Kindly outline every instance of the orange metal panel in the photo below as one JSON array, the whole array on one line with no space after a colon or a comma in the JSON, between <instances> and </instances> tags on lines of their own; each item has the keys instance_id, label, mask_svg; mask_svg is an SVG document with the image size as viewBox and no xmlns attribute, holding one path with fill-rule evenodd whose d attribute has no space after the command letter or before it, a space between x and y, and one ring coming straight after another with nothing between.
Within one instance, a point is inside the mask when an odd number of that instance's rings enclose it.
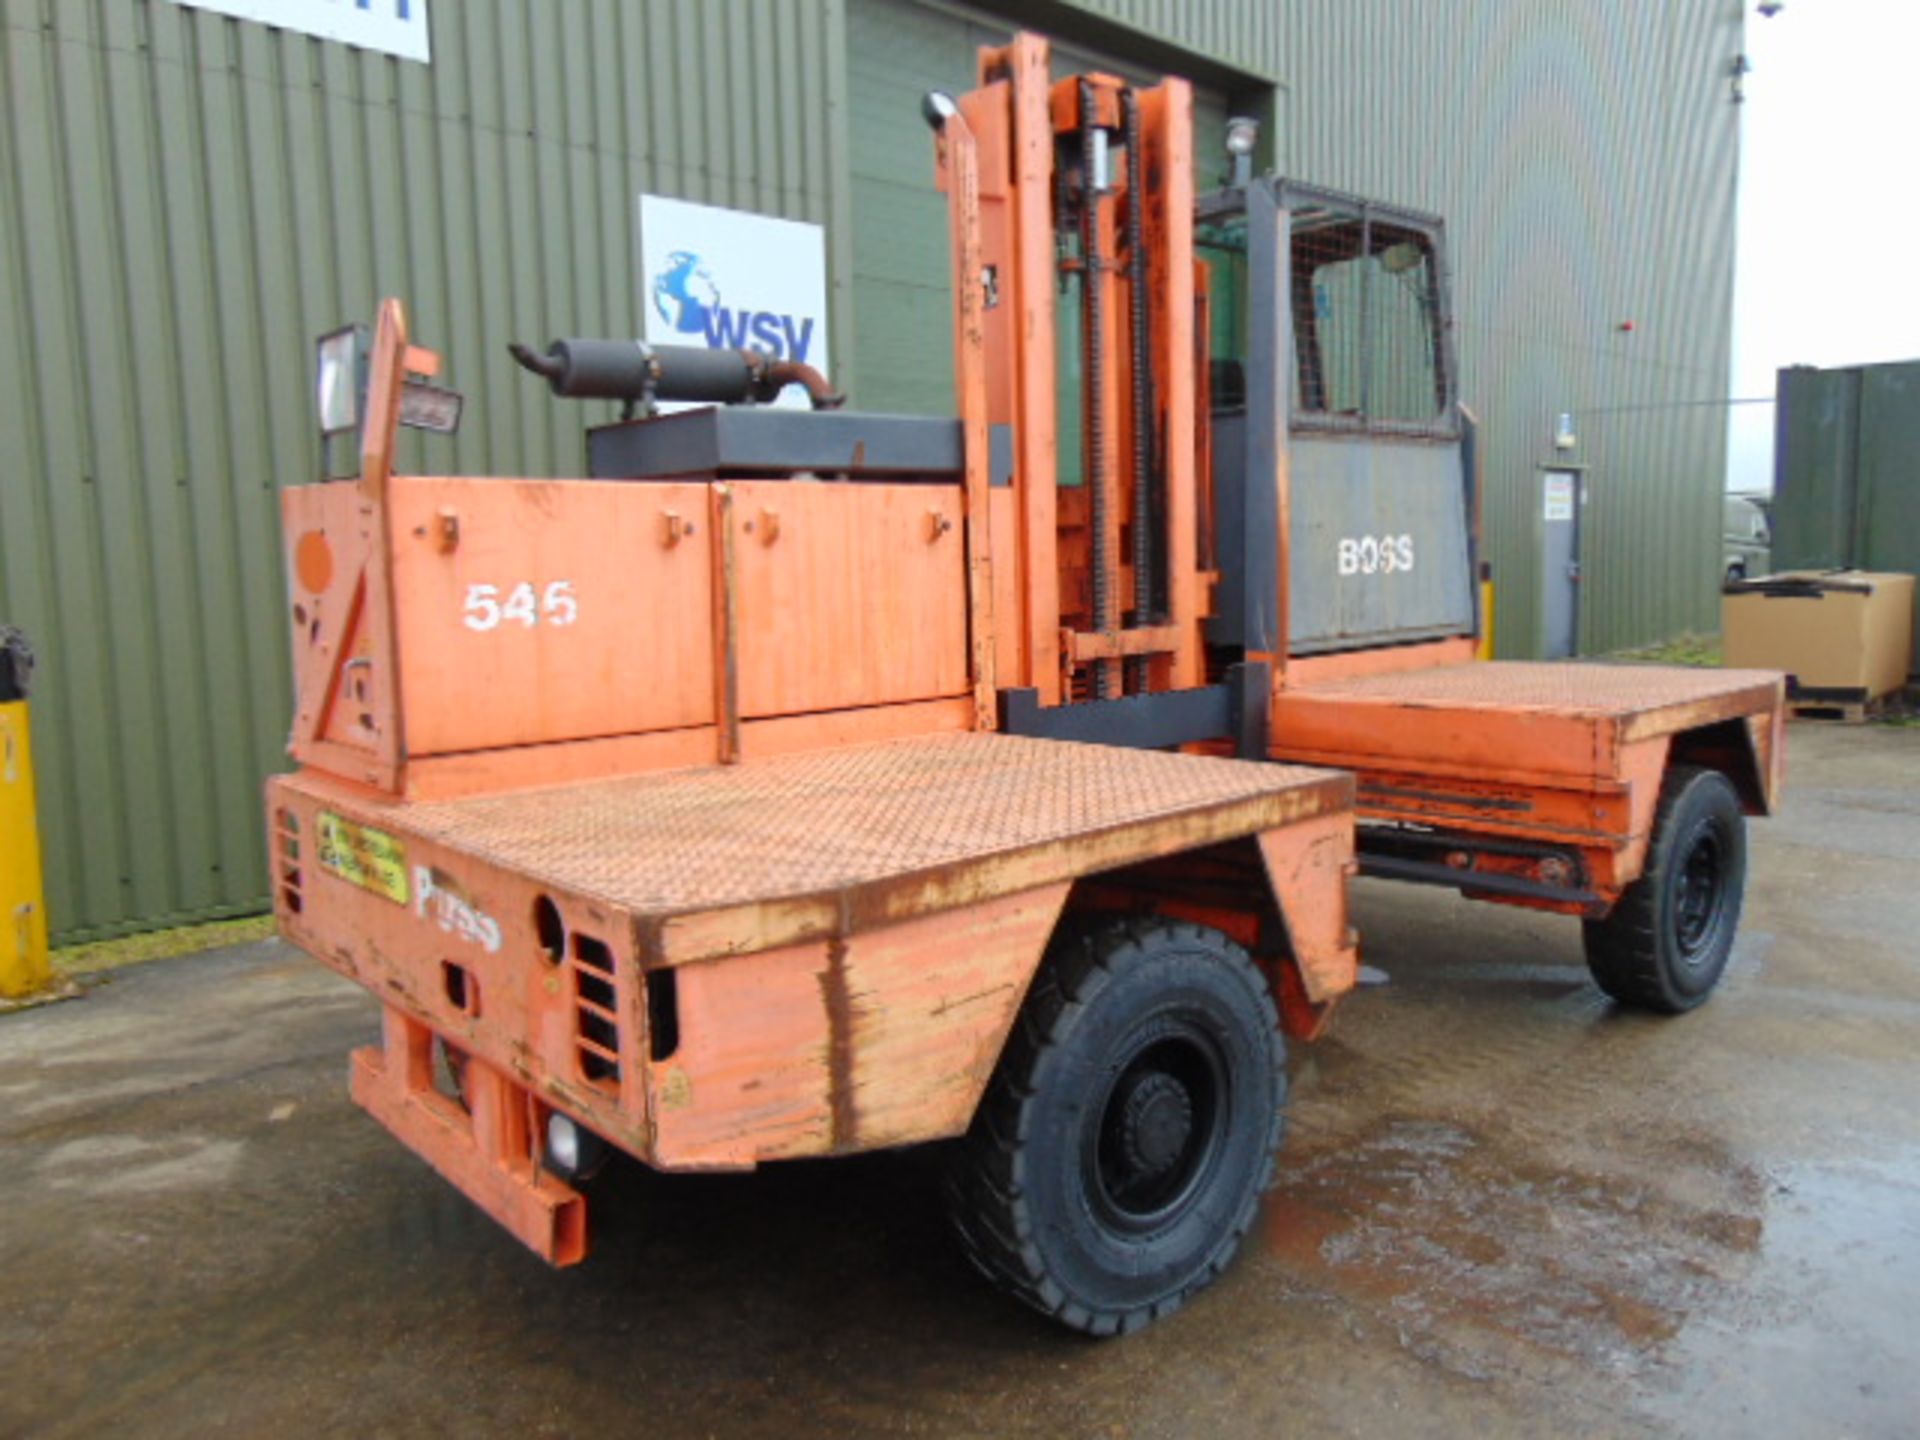
<instances>
[{"instance_id":1,"label":"orange metal panel","mask_svg":"<svg viewBox=\"0 0 1920 1440\"><path fill-rule=\"evenodd\" d=\"M1360 771L1357 794L1362 813L1368 818L1549 840L1577 841L1597 835L1619 840L1633 832L1633 800L1625 780L1610 777L1560 778L1556 780L1442 776L1426 771L1368 768Z\"/></svg>"},{"instance_id":2,"label":"orange metal panel","mask_svg":"<svg viewBox=\"0 0 1920 1440\"><path fill-rule=\"evenodd\" d=\"M1291 658L1285 668L1286 685L1306 687L1322 682L1464 663L1475 658L1473 640L1466 636L1416 644Z\"/></svg>"},{"instance_id":3,"label":"orange metal panel","mask_svg":"<svg viewBox=\"0 0 1920 1440\"><path fill-rule=\"evenodd\" d=\"M404 796L414 800L442 800L472 795L563 785L643 772L712 763L718 759L718 728L707 725L685 729L520 746L411 760L405 772Z\"/></svg>"},{"instance_id":4,"label":"orange metal panel","mask_svg":"<svg viewBox=\"0 0 1920 1440\"><path fill-rule=\"evenodd\" d=\"M1357 981L1358 942L1347 912L1347 880L1354 872L1354 830L1348 815L1325 815L1287 827L1261 832L1259 842L1263 862L1285 922L1290 951L1309 1002L1324 1006L1353 988Z\"/></svg>"},{"instance_id":5,"label":"orange metal panel","mask_svg":"<svg viewBox=\"0 0 1920 1440\"><path fill-rule=\"evenodd\" d=\"M1597 887L1609 893L1623 888L1641 875L1651 838L1666 770L1670 742L1664 735L1636 741L1624 747L1618 766L1626 782L1630 815L1627 842L1609 853L1602 863L1595 863L1597 857L1589 857Z\"/></svg>"},{"instance_id":6,"label":"orange metal panel","mask_svg":"<svg viewBox=\"0 0 1920 1440\"><path fill-rule=\"evenodd\" d=\"M1776 763L1778 750L1763 749L1760 737L1778 732L1782 682L1772 673L1584 663L1473 662L1416 669L1328 671L1309 684L1298 675L1275 696L1272 749L1279 758L1353 768L1358 774L1361 817L1433 826L1462 833L1548 842L1577 849L1587 870L1586 886L1604 899L1612 899L1642 872L1670 747L1680 737L1733 719L1744 721L1763 777ZM1577 908L1558 901L1513 901L1551 909Z\"/></svg>"},{"instance_id":7,"label":"orange metal panel","mask_svg":"<svg viewBox=\"0 0 1920 1440\"><path fill-rule=\"evenodd\" d=\"M1063 691L1058 640L1060 617L1057 518L1058 403L1055 388L1056 342L1054 244L1051 216L1053 133L1047 109L1051 59L1045 39L1022 33L1004 52L1011 94L1013 240L1007 268L1012 278L1017 343L1010 347L1018 382L1018 409L1015 417L1016 479L1022 517L1020 558L1029 669L1023 683L1037 689L1042 705L1058 704ZM991 55L982 53L983 77Z\"/></svg>"},{"instance_id":8,"label":"orange metal panel","mask_svg":"<svg viewBox=\"0 0 1920 1440\"><path fill-rule=\"evenodd\" d=\"M1769 715L1754 715L1747 717L1747 725L1757 764L1764 801L1764 812L1771 814L1777 806L1781 788L1784 782L1786 709L1784 705L1777 708Z\"/></svg>"},{"instance_id":9,"label":"orange metal panel","mask_svg":"<svg viewBox=\"0 0 1920 1440\"><path fill-rule=\"evenodd\" d=\"M1122 223L1120 192L1111 189L1097 193L1091 202L1094 215L1092 253L1083 257L1082 286L1099 292L1105 363L1096 376L1083 367L1084 403L1090 410L1095 385L1100 395L1101 432L1083 447L1084 485L1091 501L1096 493L1104 497L1104 523L1090 527L1090 544L1103 548L1108 561L1107 614L1102 618L1096 606L1084 629L1117 629L1134 605L1134 578L1122 530L1131 513L1132 490L1127 467L1131 449L1131 430L1127 416L1132 391L1124 383L1129 351L1128 316L1123 304ZM1125 671L1117 659L1094 660L1088 668L1097 681L1104 672L1111 696L1124 692ZM1108 86L1095 85L1096 111L1103 114L1110 100L1116 125L1118 121L1118 81ZM1057 95L1070 81L1055 87Z\"/></svg>"},{"instance_id":10,"label":"orange metal panel","mask_svg":"<svg viewBox=\"0 0 1920 1440\"><path fill-rule=\"evenodd\" d=\"M990 730L996 726L993 555L989 499L988 446L987 273L982 262L980 151L964 118L955 115L943 127L938 138L947 182L952 240L957 269L954 297L955 375L960 402L964 458L964 541L970 675L977 729ZM952 520L941 514L934 523L932 538L937 539ZM1004 151L996 152L994 169L1004 169Z\"/></svg>"},{"instance_id":11,"label":"orange metal panel","mask_svg":"<svg viewBox=\"0 0 1920 1440\"><path fill-rule=\"evenodd\" d=\"M1272 752L1278 757L1357 768L1395 768L1471 779L1552 781L1558 777L1621 779L1621 746L1752 713L1766 713L1780 705L1781 680L1771 673L1621 665L1495 661L1327 679L1308 685L1290 684L1274 696Z\"/></svg>"},{"instance_id":12,"label":"orange metal panel","mask_svg":"<svg viewBox=\"0 0 1920 1440\"><path fill-rule=\"evenodd\" d=\"M1130 162L1129 184L1145 186L1154 377L1160 408L1157 432L1166 438L1163 449L1168 616L1177 635L1167 675L1172 688L1191 688L1204 682L1197 524L1194 256L1192 219L1194 199L1191 87L1183 80L1171 79L1140 97L1144 157L1137 171Z\"/></svg>"},{"instance_id":13,"label":"orange metal panel","mask_svg":"<svg viewBox=\"0 0 1920 1440\"><path fill-rule=\"evenodd\" d=\"M535 923L536 898L545 895L556 904L571 937L591 936L609 947L620 1004L617 1023L628 1038L639 1033L631 918L546 876L499 868L405 825L406 806L310 778L283 777L268 783L269 821L276 835L276 913L283 935L461 1049L536 1091L543 1100L578 1115L610 1139L638 1152L645 1148L636 1088L623 1092L592 1083L580 1072L574 999L564 958L547 959ZM390 888L378 889L353 877L353 864L330 863L323 815L345 822L390 854ZM460 966L468 1003L454 1003L443 966Z\"/></svg>"},{"instance_id":14,"label":"orange metal panel","mask_svg":"<svg viewBox=\"0 0 1920 1440\"><path fill-rule=\"evenodd\" d=\"M381 301L371 356L358 490L364 503L364 536L368 548L359 620L371 655L361 655L380 677L371 707L352 711L368 732L379 763L366 773L388 788L396 785L407 755L405 692L398 678L398 641L389 562L393 546L392 518L386 499L401 410L401 398L409 364L427 373L438 373L438 357L409 345L404 309L396 298Z\"/></svg>"},{"instance_id":15,"label":"orange metal panel","mask_svg":"<svg viewBox=\"0 0 1920 1440\"><path fill-rule=\"evenodd\" d=\"M1166 625L1140 627L1104 633L1062 631L1062 647L1076 663L1095 659L1175 652L1189 635L1179 627Z\"/></svg>"},{"instance_id":16,"label":"orange metal panel","mask_svg":"<svg viewBox=\"0 0 1920 1440\"><path fill-rule=\"evenodd\" d=\"M968 696L756 720L742 726L741 750L743 758L761 759L794 753L931 734L953 733L973 729L974 705Z\"/></svg>"},{"instance_id":17,"label":"orange metal panel","mask_svg":"<svg viewBox=\"0 0 1920 1440\"><path fill-rule=\"evenodd\" d=\"M826 980L836 1048L844 1043L848 1074L836 1078L836 1136L839 1146L879 1147L953 1136L966 1131L1067 896L1069 884L1062 882L943 915L929 916L856 937L845 944Z\"/></svg>"},{"instance_id":18,"label":"orange metal panel","mask_svg":"<svg viewBox=\"0 0 1920 1440\"><path fill-rule=\"evenodd\" d=\"M668 1169L747 1169L762 1160L825 1154L832 1149L831 1059L822 980L827 967L828 941L816 941L684 967L677 974L680 1044L672 1058L649 1065L649 1085L654 1124L653 1163Z\"/></svg>"},{"instance_id":19,"label":"orange metal panel","mask_svg":"<svg viewBox=\"0 0 1920 1440\"><path fill-rule=\"evenodd\" d=\"M739 705L742 718L836 710L967 693L969 685L962 490L954 485L885 485L752 481L733 483L732 539L737 570Z\"/></svg>"},{"instance_id":20,"label":"orange metal panel","mask_svg":"<svg viewBox=\"0 0 1920 1440\"><path fill-rule=\"evenodd\" d=\"M399 766L383 754L379 736L399 725L399 700L383 626L377 624L369 595L376 589L384 593L377 513L357 485L339 482L298 487L282 492L283 532L289 581L289 618L297 700L290 741L291 751L305 763L320 763L369 784L393 785Z\"/></svg>"},{"instance_id":21,"label":"orange metal panel","mask_svg":"<svg viewBox=\"0 0 1920 1440\"><path fill-rule=\"evenodd\" d=\"M740 1168L764 1161L913 1143L962 1133L970 1120L1069 888L1060 883L944 914L929 916L846 938L835 938L679 967L680 1048L671 1059L651 1066L657 1163L665 1168Z\"/></svg>"},{"instance_id":22,"label":"orange metal panel","mask_svg":"<svg viewBox=\"0 0 1920 1440\"><path fill-rule=\"evenodd\" d=\"M996 659L996 670L1002 686L1028 686L1027 647L1024 636L1025 597L1022 567L1008 559L1020 555L1022 543L1019 492L1012 486L991 489L988 502L995 563L992 568L994 592ZM1058 658L1057 651L1052 660L1057 685Z\"/></svg>"},{"instance_id":23,"label":"orange metal panel","mask_svg":"<svg viewBox=\"0 0 1920 1440\"><path fill-rule=\"evenodd\" d=\"M680 539L672 520L698 525L707 510L705 485L394 477L387 493L395 537L393 579L409 753L422 756L711 724L714 718L709 550L700 535Z\"/></svg>"},{"instance_id":24,"label":"orange metal panel","mask_svg":"<svg viewBox=\"0 0 1920 1440\"><path fill-rule=\"evenodd\" d=\"M1553 783L1611 773L1612 765L1606 754L1609 724L1591 717L1540 711L1447 709L1386 700L1338 700L1290 687L1275 698L1270 751L1276 758L1359 770L1396 769L1467 779Z\"/></svg>"}]
</instances>

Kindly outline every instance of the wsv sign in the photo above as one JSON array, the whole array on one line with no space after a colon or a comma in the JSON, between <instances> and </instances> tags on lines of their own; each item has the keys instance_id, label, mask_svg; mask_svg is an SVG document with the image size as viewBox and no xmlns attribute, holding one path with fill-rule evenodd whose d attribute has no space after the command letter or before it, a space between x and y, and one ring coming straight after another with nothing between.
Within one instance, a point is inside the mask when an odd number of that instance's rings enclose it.
<instances>
[{"instance_id":1,"label":"wsv sign","mask_svg":"<svg viewBox=\"0 0 1920 1440\"><path fill-rule=\"evenodd\" d=\"M770 310L738 309L727 307L712 272L696 252L674 250L652 284L652 300L659 315L679 334L701 336L708 348L758 348L782 359L807 362L815 331L815 319Z\"/></svg>"}]
</instances>

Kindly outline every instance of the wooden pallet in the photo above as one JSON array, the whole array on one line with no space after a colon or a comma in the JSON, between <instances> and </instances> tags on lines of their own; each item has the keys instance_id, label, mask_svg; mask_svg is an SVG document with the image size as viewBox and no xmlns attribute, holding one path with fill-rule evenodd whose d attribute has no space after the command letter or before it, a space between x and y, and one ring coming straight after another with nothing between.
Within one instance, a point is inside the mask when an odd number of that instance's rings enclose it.
<instances>
[{"instance_id":1,"label":"wooden pallet","mask_svg":"<svg viewBox=\"0 0 1920 1440\"><path fill-rule=\"evenodd\" d=\"M1855 701L1809 698L1789 699L1788 710L1790 718L1797 720L1815 720L1857 725L1880 717L1887 712L1892 696L1881 696L1865 700Z\"/></svg>"}]
</instances>

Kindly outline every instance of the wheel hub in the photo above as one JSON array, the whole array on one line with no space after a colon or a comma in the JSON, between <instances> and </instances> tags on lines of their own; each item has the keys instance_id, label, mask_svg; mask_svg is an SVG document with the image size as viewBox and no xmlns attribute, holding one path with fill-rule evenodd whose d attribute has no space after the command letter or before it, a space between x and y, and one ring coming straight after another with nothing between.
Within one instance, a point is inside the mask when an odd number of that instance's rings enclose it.
<instances>
[{"instance_id":1,"label":"wheel hub","mask_svg":"<svg viewBox=\"0 0 1920 1440\"><path fill-rule=\"evenodd\" d=\"M1116 1230L1139 1233L1152 1230L1178 1217L1220 1148L1227 1111L1224 1069L1212 1044L1184 1021L1165 1021L1121 1068L1088 1130L1086 1162L1097 1209Z\"/></svg>"},{"instance_id":2,"label":"wheel hub","mask_svg":"<svg viewBox=\"0 0 1920 1440\"><path fill-rule=\"evenodd\" d=\"M1192 1099L1185 1085L1172 1075L1157 1071L1137 1077L1120 1100L1118 1111L1120 1147L1128 1167L1142 1178L1158 1177L1171 1170L1185 1152L1193 1130L1194 1112Z\"/></svg>"},{"instance_id":3,"label":"wheel hub","mask_svg":"<svg viewBox=\"0 0 1920 1440\"><path fill-rule=\"evenodd\" d=\"M1690 959L1701 950L1710 934L1719 909L1721 892L1721 853L1717 839L1710 831L1700 835L1689 850L1679 873L1675 907L1676 938L1682 953Z\"/></svg>"}]
</instances>

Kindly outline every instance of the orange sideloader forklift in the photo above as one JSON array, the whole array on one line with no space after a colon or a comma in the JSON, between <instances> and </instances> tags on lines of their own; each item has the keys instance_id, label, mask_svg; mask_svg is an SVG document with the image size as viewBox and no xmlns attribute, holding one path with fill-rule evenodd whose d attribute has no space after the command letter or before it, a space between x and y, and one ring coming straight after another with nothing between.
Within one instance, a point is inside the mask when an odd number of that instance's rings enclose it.
<instances>
[{"instance_id":1,"label":"orange sideloader forklift","mask_svg":"<svg viewBox=\"0 0 1920 1440\"><path fill-rule=\"evenodd\" d=\"M1621 1002L1676 1012L1701 1001L1724 969L1744 885L1744 816L1771 808L1781 766L1782 684L1774 674L1475 662L1477 485L1449 347L1439 222L1267 178L1195 195L1188 85L1051 77L1043 40L982 51L977 90L926 103L953 226L958 419L859 414L815 372L755 353L572 339L514 355L561 395L622 401L622 419L588 433L589 479L461 478L394 474L397 426L448 427L459 406L389 300L376 325L320 342L322 431L350 438L358 473L287 491L284 506L297 682L293 772L267 787L277 913L284 934L379 997L384 1040L352 1056L354 1098L538 1254L567 1265L587 1252L584 1182L612 1147L662 1169L722 1169L952 1138L951 1195L961 1237L982 1271L1064 1324L1107 1335L1164 1315L1229 1262L1273 1173L1287 1093L1281 1035L1312 1039L1357 975L1346 888L1356 868L1582 917L1593 974ZM1065 351L1078 351L1078 398L1059 394ZM810 410L762 404L798 384Z\"/></svg>"}]
</instances>

